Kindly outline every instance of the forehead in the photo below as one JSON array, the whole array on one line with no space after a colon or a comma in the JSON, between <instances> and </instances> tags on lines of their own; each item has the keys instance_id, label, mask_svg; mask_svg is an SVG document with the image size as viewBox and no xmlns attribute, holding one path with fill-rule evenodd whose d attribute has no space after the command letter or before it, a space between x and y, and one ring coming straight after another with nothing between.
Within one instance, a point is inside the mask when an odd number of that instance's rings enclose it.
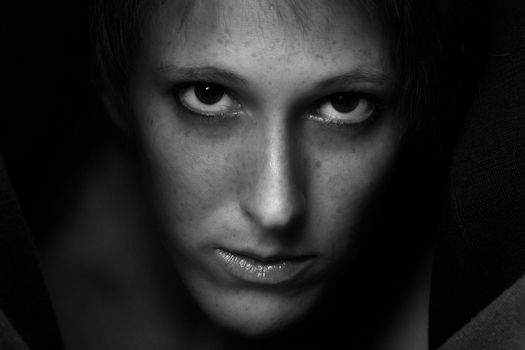
<instances>
[{"instance_id":1,"label":"forehead","mask_svg":"<svg viewBox=\"0 0 525 350\"><path fill-rule=\"evenodd\" d=\"M374 7L370 1L360 0L221 0L166 0L161 3L156 20L168 19L168 21L177 24L179 34L186 34L199 28L199 33L203 35L218 29L224 29L228 32L229 27L242 26L258 30L262 33L277 32L291 35L329 32L338 25L356 21L356 12L369 20L373 20ZM340 23L334 23L335 19Z\"/></svg>"},{"instance_id":2,"label":"forehead","mask_svg":"<svg viewBox=\"0 0 525 350\"><path fill-rule=\"evenodd\" d=\"M230 65L234 62L239 64L250 63L264 64L266 61L288 63L315 63L337 67L351 62L355 65L364 65L363 70L384 70L388 65L382 25L375 18L372 11L357 1L331 0L276 1L266 0L241 0L187 1L167 0L153 13L147 33L146 48L150 58L160 64L165 63L177 65L207 65L214 63Z\"/></svg>"}]
</instances>

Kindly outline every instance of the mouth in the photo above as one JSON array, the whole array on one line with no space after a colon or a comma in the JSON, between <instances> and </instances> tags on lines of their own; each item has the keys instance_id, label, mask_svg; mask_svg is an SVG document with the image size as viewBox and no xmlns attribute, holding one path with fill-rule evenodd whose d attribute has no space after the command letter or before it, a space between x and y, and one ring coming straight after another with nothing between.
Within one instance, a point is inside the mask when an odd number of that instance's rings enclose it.
<instances>
[{"instance_id":1,"label":"mouth","mask_svg":"<svg viewBox=\"0 0 525 350\"><path fill-rule=\"evenodd\" d=\"M219 248L215 252L219 262L226 271L234 277L243 281L257 284L272 285L280 284L294 280L304 271L310 266L313 260L313 256L308 255L302 256L286 256L278 255L267 257L262 257L249 253L239 252L235 252Z\"/></svg>"}]
</instances>

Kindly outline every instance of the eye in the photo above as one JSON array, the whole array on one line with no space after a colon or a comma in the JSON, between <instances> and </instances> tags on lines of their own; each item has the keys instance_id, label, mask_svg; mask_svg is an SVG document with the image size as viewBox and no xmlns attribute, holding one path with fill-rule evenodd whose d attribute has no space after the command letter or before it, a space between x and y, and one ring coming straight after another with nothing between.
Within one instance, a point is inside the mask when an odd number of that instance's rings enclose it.
<instances>
[{"instance_id":1,"label":"eye","mask_svg":"<svg viewBox=\"0 0 525 350\"><path fill-rule=\"evenodd\" d=\"M233 98L229 95L225 88L217 84L203 82L187 85L178 91L178 99L183 106L190 111L197 114L211 117L237 112L240 106L240 104Z\"/></svg>"},{"instance_id":2,"label":"eye","mask_svg":"<svg viewBox=\"0 0 525 350\"><path fill-rule=\"evenodd\" d=\"M315 118L321 119L323 121L338 124L359 124L367 120L375 114L377 108L376 105L371 98L359 93L351 92L346 93L339 93L331 95L320 102L317 109Z\"/></svg>"}]
</instances>

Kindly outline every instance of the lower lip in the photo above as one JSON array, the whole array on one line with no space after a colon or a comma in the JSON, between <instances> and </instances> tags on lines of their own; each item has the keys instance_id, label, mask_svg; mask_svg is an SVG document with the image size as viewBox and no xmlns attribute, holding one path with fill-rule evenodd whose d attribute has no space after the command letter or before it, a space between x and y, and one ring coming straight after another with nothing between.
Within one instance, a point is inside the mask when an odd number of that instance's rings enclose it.
<instances>
[{"instance_id":1,"label":"lower lip","mask_svg":"<svg viewBox=\"0 0 525 350\"><path fill-rule=\"evenodd\" d=\"M294 279L310 265L312 258L281 260L266 262L246 256L220 249L216 249L216 254L219 261L226 270L228 272L235 277L243 281L261 284L278 284L288 282Z\"/></svg>"}]
</instances>

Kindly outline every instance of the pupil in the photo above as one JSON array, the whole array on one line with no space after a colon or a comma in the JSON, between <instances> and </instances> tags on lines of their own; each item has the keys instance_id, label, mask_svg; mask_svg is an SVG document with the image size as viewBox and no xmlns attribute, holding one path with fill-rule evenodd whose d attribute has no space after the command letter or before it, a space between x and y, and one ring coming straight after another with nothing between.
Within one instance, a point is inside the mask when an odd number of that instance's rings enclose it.
<instances>
[{"instance_id":1,"label":"pupil","mask_svg":"<svg viewBox=\"0 0 525 350\"><path fill-rule=\"evenodd\" d=\"M221 100L224 94L223 88L218 85L214 84L206 83L207 84L200 83L195 85L194 90L195 94L199 101L207 105L211 105L215 104Z\"/></svg>"},{"instance_id":2,"label":"pupil","mask_svg":"<svg viewBox=\"0 0 525 350\"><path fill-rule=\"evenodd\" d=\"M339 94L334 96L330 98L330 102L335 110L341 113L348 113L354 110L359 105L360 98L354 95L343 94Z\"/></svg>"}]
</instances>

